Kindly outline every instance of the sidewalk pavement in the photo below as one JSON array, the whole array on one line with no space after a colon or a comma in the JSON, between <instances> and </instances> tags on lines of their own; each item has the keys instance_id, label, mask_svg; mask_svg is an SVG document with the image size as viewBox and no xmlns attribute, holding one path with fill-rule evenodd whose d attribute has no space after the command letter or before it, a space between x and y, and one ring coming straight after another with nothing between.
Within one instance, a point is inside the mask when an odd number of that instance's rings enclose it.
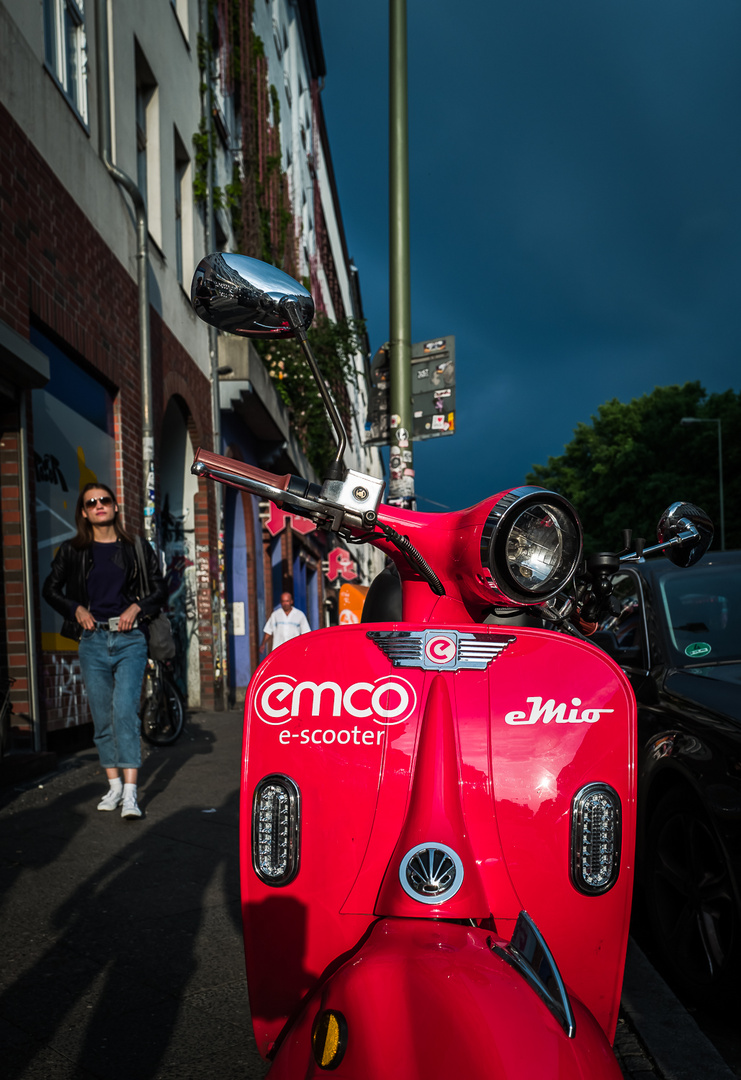
<instances>
[{"instance_id":1,"label":"sidewalk pavement","mask_svg":"<svg viewBox=\"0 0 741 1080\"><path fill-rule=\"evenodd\" d=\"M238 793L241 747L241 714L200 712L190 716L180 740L172 747L144 747L145 758L140 775L140 803L146 815L139 821L122 820L119 813L98 813L95 805L108 786L94 749L61 758L50 774L6 785L0 792L0 922L3 944L0 971L0 1055L4 1080L238 1080L258 1080L268 1072L252 1041L242 953L238 872ZM732 1080L732 1073L632 943L615 1052L627 1080Z\"/></svg>"}]
</instances>

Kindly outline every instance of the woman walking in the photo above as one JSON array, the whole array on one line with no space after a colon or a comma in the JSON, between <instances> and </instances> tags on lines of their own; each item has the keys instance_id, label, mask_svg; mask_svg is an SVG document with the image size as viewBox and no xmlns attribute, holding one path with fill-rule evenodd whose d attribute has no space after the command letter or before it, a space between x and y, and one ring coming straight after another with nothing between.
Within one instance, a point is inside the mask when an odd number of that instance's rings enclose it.
<instances>
[{"instance_id":1,"label":"woman walking","mask_svg":"<svg viewBox=\"0 0 741 1080\"><path fill-rule=\"evenodd\" d=\"M141 544L151 592L144 597L135 539L123 528L115 495L106 484L88 483L79 494L75 514L77 535L60 546L43 587L43 597L64 619L62 634L79 641L80 667L94 722L94 738L110 787L97 806L100 811L113 811L122 805L122 818L138 818L142 816L137 800L137 777L141 760L139 702L147 655L146 623L158 614L166 598L165 586L155 554L148 543Z\"/></svg>"}]
</instances>

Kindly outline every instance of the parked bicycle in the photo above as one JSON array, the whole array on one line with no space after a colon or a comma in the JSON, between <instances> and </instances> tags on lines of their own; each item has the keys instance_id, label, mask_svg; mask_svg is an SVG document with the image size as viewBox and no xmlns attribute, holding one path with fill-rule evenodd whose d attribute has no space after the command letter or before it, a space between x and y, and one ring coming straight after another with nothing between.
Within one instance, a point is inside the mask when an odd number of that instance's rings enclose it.
<instances>
[{"instance_id":1,"label":"parked bicycle","mask_svg":"<svg viewBox=\"0 0 741 1080\"><path fill-rule=\"evenodd\" d=\"M140 713L142 724L142 735L150 743L156 745L168 745L174 743L181 733L184 725L184 704L180 693L164 662L148 658L142 690Z\"/></svg>"}]
</instances>

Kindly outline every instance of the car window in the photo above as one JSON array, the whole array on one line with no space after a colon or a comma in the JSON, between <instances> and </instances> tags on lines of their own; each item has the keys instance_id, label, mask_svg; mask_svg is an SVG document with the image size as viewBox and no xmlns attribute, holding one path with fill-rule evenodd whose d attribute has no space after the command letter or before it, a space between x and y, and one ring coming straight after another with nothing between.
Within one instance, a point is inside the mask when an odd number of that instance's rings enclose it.
<instances>
[{"instance_id":1,"label":"car window","mask_svg":"<svg viewBox=\"0 0 741 1080\"><path fill-rule=\"evenodd\" d=\"M697 663L741 659L741 574L738 567L727 566L701 567L664 575L661 579L660 590L666 624L671 644L682 666L690 666Z\"/></svg>"}]
</instances>

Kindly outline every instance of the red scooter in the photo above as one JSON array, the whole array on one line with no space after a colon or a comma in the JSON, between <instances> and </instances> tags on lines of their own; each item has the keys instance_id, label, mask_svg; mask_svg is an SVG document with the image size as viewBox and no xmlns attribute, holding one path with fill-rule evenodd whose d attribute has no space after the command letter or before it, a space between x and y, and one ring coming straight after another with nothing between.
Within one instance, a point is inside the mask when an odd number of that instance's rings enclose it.
<instances>
[{"instance_id":1,"label":"red scooter","mask_svg":"<svg viewBox=\"0 0 741 1080\"><path fill-rule=\"evenodd\" d=\"M609 576L620 557L602 555L583 561L580 520L564 497L538 488L518 486L458 513L424 514L382 504L383 481L343 468L344 430L305 337L314 311L309 293L281 271L245 256L215 253L200 262L191 292L196 313L217 328L252 337L298 336L337 434L338 451L322 486L198 450L192 472L266 498L351 542L372 543L395 565L370 586L363 623L316 631L278 647L253 674L246 702L240 845L244 938L252 1022L259 1051L273 1062L270 1077L414 1078L437 1076L516 1080L621 1077L611 1046L617 1022L630 913L635 833L635 701L622 669L583 637L609 602ZM700 510L676 503L661 520L657 547L682 566L698 561L713 530Z\"/></svg>"}]
</instances>

